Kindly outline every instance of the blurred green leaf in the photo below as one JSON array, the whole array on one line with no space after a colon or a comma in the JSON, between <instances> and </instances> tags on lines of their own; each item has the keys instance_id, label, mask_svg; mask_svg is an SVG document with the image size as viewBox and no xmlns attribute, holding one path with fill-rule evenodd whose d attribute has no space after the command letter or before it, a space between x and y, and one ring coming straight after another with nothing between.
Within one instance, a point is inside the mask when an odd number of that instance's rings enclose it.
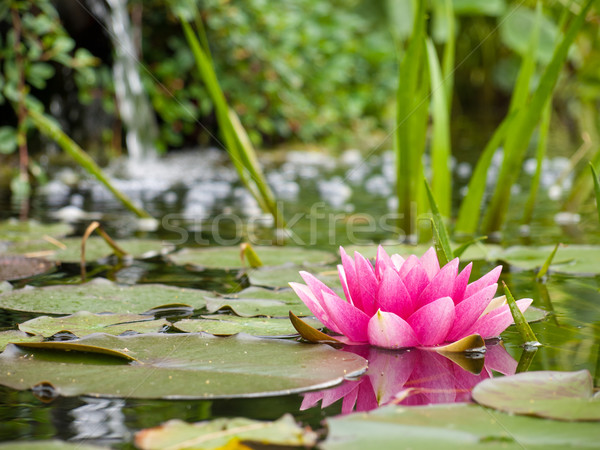
<instances>
[{"instance_id":1,"label":"blurred green leaf","mask_svg":"<svg viewBox=\"0 0 600 450\"><path fill-rule=\"evenodd\" d=\"M2 126L0 129L0 153L5 154L9 154L14 152L17 148L17 136L16 131L13 127L7 126Z\"/></svg>"}]
</instances>

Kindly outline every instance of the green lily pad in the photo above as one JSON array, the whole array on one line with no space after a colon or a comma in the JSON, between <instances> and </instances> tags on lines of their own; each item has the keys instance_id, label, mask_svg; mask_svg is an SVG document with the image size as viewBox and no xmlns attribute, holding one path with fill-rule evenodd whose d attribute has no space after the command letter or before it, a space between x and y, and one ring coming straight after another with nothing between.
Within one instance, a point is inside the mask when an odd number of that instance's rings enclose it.
<instances>
[{"instance_id":1,"label":"green lily pad","mask_svg":"<svg viewBox=\"0 0 600 450\"><path fill-rule=\"evenodd\" d=\"M303 316L308 316L312 314L302 301L291 289L281 290L272 290L255 287L250 287L236 294L219 297L210 296L206 296L206 308L210 314L223 309L230 309L239 316L244 317L264 316L277 317L287 317L291 309L296 315Z\"/></svg>"},{"instance_id":2,"label":"green lily pad","mask_svg":"<svg viewBox=\"0 0 600 450\"><path fill-rule=\"evenodd\" d=\"M320 280L335 290L342 290L336 266L321 267L311 266L307 267L287 266L271 268L267 267L252 270L248 272L248 277L251 284L257 286L282 287L287 287L290 282L297 282L304 283L300 275L299 271L303 270L309 272L314 275Z\"/></svg>"},{"instance_id":3,"label":"green lily pad","mask_svg":"<svg viewBox=\"0 0 600 450\"><path fill-rule=\"evenodd\" d=\"M220 314L215 315L208 315L202 316L202 319L184 319L173 324L178 329L185 332L204 332L216 335L232 335L238 333L244 333L255 336L287 336L296 335L297 332L288 318L268 318L242 317ZM313 328L321 328L324 326L320 322L314 319L305 319Z\"/></svg>"},{"instance_id":4,"label":"green lily pad","mask_svg":"<svg viewBox=\"0 0 600 450\"><path fill-rule=\"evenodd\" d=\"M230 247L188 248L169 256L174 263L182 265L186 264L208 268L222 268L224 269L243 268L248 266L241 259L241 249L237 246ZM323 251L298 247L288 247L261 246L253 248L264 266L278 266L286 264L304 265L309 264L321 264L330 263L335 260L335 256L331 253Z\"/></svg>"},{"instance_id":5,"label":"green lily pad","mask_svg":"<svg viewBox=\"0 0 600 450\"><path fill-rule=\"evenodd\" d=\"M17 280L30 277L48 272L57 266L55 263L42 258L29 258L16 255L15 256L7 255L5 256L0 256L0 281L13 280Z\"/></svg>"},{"instance_id":6,"label":"green lily pad","mask_svg":"<svg viewBox=\"0 0 600 450\"><path fill-rule=\"evenodd\" d=\"M549 313L546 311L542 309L530 306L523 314L527 322L531 323L541 321L545 319L548 315Z\"/></svg>"},{"instance_id":7,"label":"green lily pad","mask_svg":"<svg viewBox=\"0 0 600 450\"><path fill-rule=\"evenodd\" d=\"M205 306L204 296L207 292L201 290L178 288L162 285L145 285L121 286L104 279L95 279L87 283L79 285L58 285L32 289L27 288L10 291L0 295L0 307L13 310L53 314L73 314L79 311L86 311L94 313L106 312L123 313L142 313L156 306L171 303L184 303L196 309Z\"/></svg>"},{"instance_id":8,"label":"green lily pad","mask_svg":"<svg viewBox=\"0 0 600 450\"><path fill-rule=\"evenodd\" d=\"M57 440L39 440L37 441L28 441L14 442L0 443L0 449L3 450L108 450L110 447L99 446L84 444L80 442L74 443Z\"/></svg>"},{"instance_id":9,"label":"green lily pad","mask_svg":"<svg viewBox=\"0 0 600 450\"><path fill-rule=\"evenodd\" d=\"M577 422L573 423L550 421L524 416L514 416L468 404L444 404L419 407L401 407L393 406L383 407L368 413L360 413L327 419L329 433L326 441L320 444L320 448L327 450L349 450L371 448L382 450L402 448L428 448L461 449L469 448L486 449L540 449L589 448L598 446L598 424Z\"/></svg>"},{"instance_id":10,"label":"green lily pad","mask_svg":"<svg viewBox=\"0 0 600 450\"><path fill-rule=\"evenodd\" d=\"M59 395L66 396L88 395L106 397L187 399L202 398L260 397L289 394L336 385L345 378L359 375L366 369L367 361L360 356L335 350L327 346L305 344L284 340L264 339L241 335L218 337L203 334L189 333L185 334L146 334L120 337L104 334L90 335L75 342L82 344L125 352L140 362L116 365L78 363L79 355L56 351L52 359L36 357L38 350L9 346L0 356L0 384L19 390L30 389L42 382L50 383Z\"/></svg>"},{"instance_id":11,"label":"green lily pad","mask_svg":"<svg viewBox=\"0 0 600 450\"><path fill-rule=\"evenodd\" d=\"M81 258L81 238L77 237L62 239L56 243L44 240L31 241L15 243L7 248L7 253L23 255L40 256L53 260L72 263L79 263ZM158 240L146 239L129 239L116 241L121 248L133 257L139 259L151 257L162 254L166 254L174 248L171 244L165 243ZM98 236L92 236L86 242L86 251L85 258L87 262L93 262L109 256L113 254L114 250L108 245L104 239Z\"/></svg>"},{"instance_id":12,"label":"green lily pad","mask_svg":"<svg viewBox=\"0 0 600 450\"><path fill-rule=\"evenodd\" d=\"M43 337L41 336L32 336L28 334L21 331L15 330L9 330L7 331L0 332L0 350L4 350L7 344L11 343L28 342L38 342L42 341Z\"/></svg>"},{"instance_id":13,"label":"green lily pad","mask_svg":"<svg viewBox=\"0 0 600 450\"><path fill-rule=\"evenodd\" d=\"M548 371L528 372L506 377L485 380L477 385L472 392L473 399L483 405L509 413L533 415L548 418L562 420L600 420L600 396L593 394L593 383L590 373L586 370L575 372L562 372Z\"/></svg>"},{"instance_id":14,"label":"green lily pad","mask_svg":"<svg viewBox=\"0 0 600 450\"><path fill-rule=\"evenodd\" d=\"M148 316L133 314L94 314L86 311L82 311L72 315L57 318L46 316L41 316L19 324L19 330L32 334L38 334L45 337L49 337L61 331L68 331L77 336L82 337L94 333L101 332L109 334L118 335L126 331L134 331L138 333L149 333L158 332L170 323L166 319L149 320Z\"/></svg>"},{"instance_id":15,"label":"green lily pad","mask_svg":"<svg viewBox=\"0 0 600 450\"><path fill-rule=\"evenodd\" d=\"M211 421L191 424L178 420L171 420L157 427L143 430L137 433L135 437L135 445L142 450L159 450L167 448L199 448L208 450L222 448L241 448L235 443L240 442L256 442L265 445L313 447L316 443L317 434L310 430L299 426L291 415L287 414L275 421L260 421L243 418L220 418ZM232 447L227 446L234 443Z\"/></svg>"},{"instance_id":16,"label":"green lily pad","mask_svg":"<svg viewBox=\"0 0 600 450\"><path fill-rule=\"evenodd\" d=\"M584 276L594 276L600 273L600 246L582 245L568 245L570 246L559 247L551 265L550 264L549 272L561 273ZM491 253L490 258L504 261L514 268L525 270L530 270L539 269L544 263L553 250L555 246L528 247L522 246L515 246L497 251Z\"/></svg>"},{"instance_id":17,"label":"green lily pad","mask_svg":"<svg viewBox=\"0 0 600 450\"><path fill-rule=\"evenodd\" d=\"M70 234L73 230L71 226L63 223L43 224L34 220L24 221L19 221L15 219L0 222L0 241L13 242L21 242L41 239L45 236L49 236L52 238L59 238Z\"/></svg>"}]
</instances>

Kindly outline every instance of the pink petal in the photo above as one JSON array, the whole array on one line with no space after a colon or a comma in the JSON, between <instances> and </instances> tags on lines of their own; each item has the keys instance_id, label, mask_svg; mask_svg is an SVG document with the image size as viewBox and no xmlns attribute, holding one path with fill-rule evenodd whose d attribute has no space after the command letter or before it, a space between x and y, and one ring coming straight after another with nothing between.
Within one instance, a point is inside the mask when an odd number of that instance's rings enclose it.
<instances>
[{"instance_id":1,"label":"pink petal","mask_svg":"<svg viewBox=\"0 0 600 450\"><path fill-rule=\"evenodd\" d=\"M368 357L369 367L367 376L370 378L378 403L382 405L387 403L395 398L396 394L403 390L404 386L412 374L416 362L418 362L418 349L413 349L402 352L394 351L392 352L374 347L372 347Z\"/></svg>"},{"instance_id":2,"label":"pink petal","mask_svg":"<svg viewBox=\"0 0 600 450\"><path fill-rule=\"evenodd\" d=\"M393 349L411 347L418 345L418 341L412 328L405 320L393 313L378 311L370 320L368 324L368 330L369 344L385 348Z\"/></svg>"},{"instance_id":3,"label":"pink petal","mask_svg":"<svg viewBox=\"0 0 600 450\"><path fill-rule=\"evenodd\" d=\"M403 263L399 270L399 275L403 278L416 266L420 266L418 257L414 255L410 255Z\"/></svg>"},{"instance_id":4,"label":"pink petal","mask_svg":"<svg viewBox=\"0 0 600 450\"><path fill-rule=\"evenodd\" d=\"M360 387L361 381L354 382L357 384L353 390L346 395L343 399L342 403L342 407L341 414L347 414L352 413L356 404L357 399Z\"/></svg>"},{"instance_id":5,"label":"pink petal","mask_svg":"<svg viewBox=\"0 0 600 450\"><path fill-rule=\"evenodd\" d=\"M417 336L422 346L434 346L443 343L455 320L455 307L451 297L443 297L422 307L413 313L407 320Z\"/></svg>"},{"instance_id":6,"label":"pink petal","mask_svg":"<svg viewBox=\"0 0 600 450\"><path fill-rule=\"evenodd\" d=\"M361 289L358 280L354 261L347 255L343 247L340 247L340 251L342 263L348 288L348 293L346 293L348 299L356 308L362 309L362 304Z\"/></svg>"},{"instance_id":7,"label":"pink petal","mask_svg":"<svg viewBox=\"0 0 600 450\"><path fill-rule=\"evenodd\" d=\"M423 306L443 297L450 297L454 290L454 281L457 276L459 261L457 257L443 267L423 291L420 295L416 304L416 307Z\"/></svg>"},{"instance_id":8,"label":"pink petal","mask_svg":"<svg viewBox=\"0 0 600 450\"><path fill-rule=\"evenodd\" d=\"M323 291L327 292L332 295L338 295L326 285L311 274L305 271L300 271L299 273L305 282L319 301L322 304L322 296L321 292Z\"/></svg>"},{"instance_id":9,"label":"pink petal","mask_svg":"<svg viewBox=\"0 0 600 450\"><path fill-rule=\"evenodd\" d=\"M373 387L368 377L362 377L358 389L358 394L356 404L356 412L364 412L372 410L379 406Z\"/></svg>"},{"instance_id":10,"label":"pink petal","mask_svg":"<svg viewBox=\"0 0 600 450\"><path fill-rule=\"evenodd\" d=\"M455 305L456 317L454 324L446 339L452 341L458 340L466 335L463 333L474 324L484 311L492 299L497 289L497 284L493 284L477 292L470 297Z\"/></svg>"},{"instance_id":11,"label":"pink petal","mask_svg":"<svg viewBox=\"0 0 600 450\"><path fill-rule=\"evenodd\" d=\"M398 254L395 254L391 256L391 260L395 270L398 272L400 271L403 264L404 264L405 260L403 257Z\"/></svg>"},{"instance_id":12,"label":"pink petal","mask_svg":"<svg viewBox=\"0 0 600 450\"><path fill-rule=\"evenodd\" d=\"M481 335L485 339L498 336L510 325L514 322L508 305L505 305L490 312L479 319L475 323L465 335L468 335L476 333ZM522 313L530 306L533 300L531 299L521 299L516 302Z\"/></svg>"},{"instance_id":13,"label":"pink petal","mask_svg":"<svg viewBox=\"0 0 600 450\"><path fill-rule=\"evenodd\" d=\"M408 386L423 390L422 395L425 399L421 400L421 404L440 403L450 403L454 402L456 396L454 378L452 368L453 364L452 362L436 352L419 350L418 354L419 358L416 362L415 368L407 385Z\"/></svg>"},{"instance_id":14,"label":"pink petal","mask_svg":"<svg viewBox=\"0 0 600 450\"><path fill-rule=\"evenodd\" d=\"M382 279L384 273L388 267L393 267L392 261L390 257L381 245L379 245L378 248L376 260L375 270L378 280Z\"/></svg>"},{"instance_id":15,"label":"pink petal","mask_svg":"<svg viewBox=\"0 0 600 450\"><path fill-rule=\"evenodd\" d=\"M364 256L357 252L355 252L355 266L361 293L362 305L362 309L370 318L377 310L377 296L378 284L374 269L370 261L367 260Z\"/></svg>"},{"instance_id":16,"label":"pink petal","mask_svg":"<svg viewBox=\"0 0 600 450\"><path fill-rule=\"evenodd\" d=\"M339 275L340 282L342 286L345 296L348 302L354 305L352 298L349 291L348 284L345 272L343 265L337 265L337 267Z\"/></svg>"},{"instance_id":17,"label":"pink petal","mask_svg":"<svg viewBox=\"0 0 600 450\"><path fill-rule=\"evenodd\" d=\"M367 329L369 321L369 317L363 312L349 303L343 300L336 295L333 295L323 292L323 306L330 318L334 321L341 333L348 337L351 340L355 342L368 342L368 337Z\"/></svg>"},{"instance_id":18,"label":"pink petal","mask_svg":"<svg viewBox=\"0 0 600 450\"><path fill-rule=\"evenodd\" d=\"M391 312L401 317L408 317L414 310L411 296L401 279L394 269L388 266L379 284L377 298L377 302L381 310L387 312Z\"/></svg>"},{"instance_id":19,"label":"pink petal","mask_svg":"<svg viewBox=\"0 0 600 450\"><path fill-rule=\"evenodd\" d=\"M403 277L400 275L402 279L404 284L411 296L412 302L415 306L419 296L430 282L425 271L420 264L415 264L405 277ZM405 261L409 262L410 258Z\"/></svg>"},{"instance_id":20,"label":"pink petal","mask_svg":"<svg viewBox=\"0 0 600 450\"><path fill-rule=\"evenodd\" d=\"M455 305L464 299L465 290L471 273L472 267L472 263L469 263L458 275L455 280L454 285L454 290L452 295Z\"/></svg>"},{"instance_id":21,"label":"pink petal","mask_svg":"<svg viewBox=\"0 0 600 450\"><path fill-rule=\"evenodd\" d=\"M464 299L469 297L478 291L492 284L497 283L499 277L502 270L502 266L498 266L477 280L467 285L464 295Z\"/></svg>"},{"instance_id":22,"label":"pink petal","mask_svg":"<svg viewBox=\"0 0 600 450\"><path fill-rule=\"evenodd\" d=\"M492 370L502 373L504 375L515 375L518 363L499 342L498 344L487 346L485 358L485 367L487 371L491 373Z\"/></svg>"},{"instance_id":23,"label":"pink petal","mask_svg":"<svg viewBox=\"0 0 600 450\"><path fill-rule=\"evenodd\" d=\"M290 286L314 315L328 328L338 333L342 334L337 326L330 317L322 305L322 298L320 302L309 287L301 284L300 283L290 282Z\"/></svg>"},{"instance_id":24,"label":"pink petal","mask_svg":"<svg viewBox=\"0 0 600 450\"><path fill-rule=\"evenodd\" d=\"M433 279L437 274L440 270L438 258L435 249L431 246L426 252L420 259L421 264L425 270L428 276L429 280L433 280Z\"/></svg>"}]
</instances>

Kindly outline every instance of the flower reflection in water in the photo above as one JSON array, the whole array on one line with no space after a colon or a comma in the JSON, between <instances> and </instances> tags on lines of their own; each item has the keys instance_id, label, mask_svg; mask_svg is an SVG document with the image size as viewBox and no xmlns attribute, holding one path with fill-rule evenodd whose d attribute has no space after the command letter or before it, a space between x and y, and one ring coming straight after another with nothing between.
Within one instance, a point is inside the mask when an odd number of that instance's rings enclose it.
<instances>
[{"instance_id":1,"label":"flower reflection in water","mask_svg":"<svg viewBox=\"0 0 600 450\"><path fill-rule=\"evenodd\" d=\"M354 411L368 411L387 404L420 405L439 403L469 402L471 389L479 382L492 377L492 370L507 375L515 374L517 363L500 344L487 346L485 357L469 358L462 354L448 354L448 357L433 351L414 349L403 351L393 351L367 346L347 346L343 350L361 355L369 361L369 367L367 373L357 380L348 380L334 388L304 394L301 410L311 408L321 401L322 409L342 399L342 415Z\"/></svg>"}]
</instances>

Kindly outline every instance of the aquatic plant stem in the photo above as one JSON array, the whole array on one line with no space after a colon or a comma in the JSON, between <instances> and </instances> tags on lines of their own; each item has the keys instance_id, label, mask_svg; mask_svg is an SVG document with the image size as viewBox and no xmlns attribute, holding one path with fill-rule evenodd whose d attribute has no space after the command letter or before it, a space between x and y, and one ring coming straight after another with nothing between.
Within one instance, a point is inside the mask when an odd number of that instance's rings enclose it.
<instances>
[{"instance_id":1,"label":"aquatic plant stem","mask_svg":"<svg viewBox=\"0 0 600 450\"><path fill-rule=\"evenodd\" d=\"M135 214L140 218L151 219L152 217L149 213L134 204L132 200L114 186L95 161L61 130L58 124L33 108L28 108L28 115L38 130L53 140L83 168L108 188L119 201L129 210Z\"/></svg>"}]
</instances>

